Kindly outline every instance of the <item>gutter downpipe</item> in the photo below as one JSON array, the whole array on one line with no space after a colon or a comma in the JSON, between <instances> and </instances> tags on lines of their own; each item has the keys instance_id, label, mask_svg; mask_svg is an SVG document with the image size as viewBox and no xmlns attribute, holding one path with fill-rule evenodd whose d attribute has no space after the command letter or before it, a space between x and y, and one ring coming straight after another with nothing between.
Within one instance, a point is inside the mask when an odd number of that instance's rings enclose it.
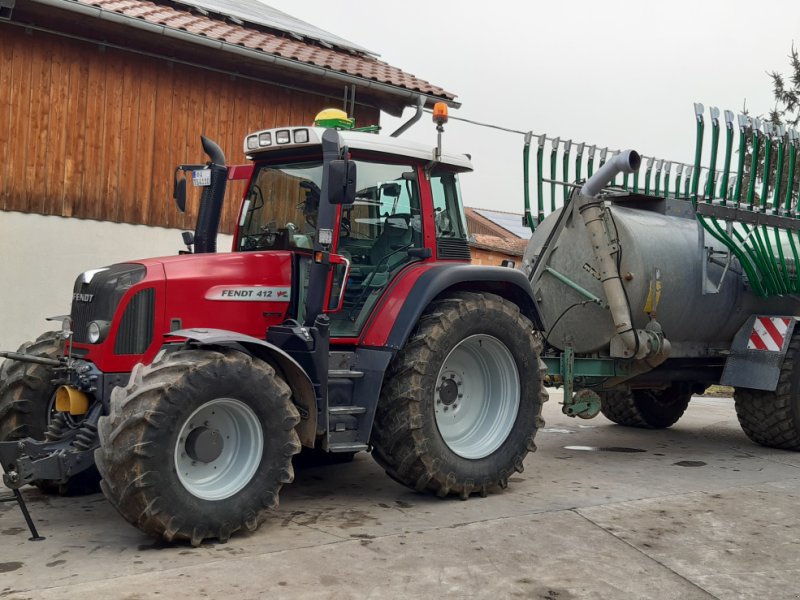
<instances>
[{"instance_id":1,"label":"gutter downpipe","mask_svg":"<svg viewBox=\"0 0 800 600\"><path fill-rule=\"evenodd\" d=\"M600 270L602 285L615 327L616 334L610 342L610 356L618 358L632 358L637 360L622 379L628 379L637 374L648 371L662 363L669 356L670 344L664 337L660 325L653 316L644 330L634 330L630 309L617 266L616 255L620 250L613 248L606 225L606 208L603 200L599 195L603 188L620 173L632 173L638 170L642 159L634 150L626 150L615 156L594 173L582 187L578 196L576 206L582 217L593 247L594 255Z\"/></svg>"},{"instance_id":2,"label":"gutter downpipe","mask_svg":"<svg viewBox=\"0 0 800 600\"><path fill-rule=\"evenodd\" d=\"M443 101L453 108L460 108L461 102L436 97L409 90L404 90L388 84L377 82L361 77L339 73L320 67L268 54L262 51L246 48L162 25L157 25L134 17L130 17L100 8L87 6L73 0L32 0L36 3L143 30L157 35L161 35L214 49L239 55L262 62L268 63L311 74L321 78L345 83L358 85L363 88L376 90L393 96L409 100L421 97L436 101Z\"/></svg>"},{"instance_id":3,"label":"gutter downpipe","mask_svg":"<svg viewBox=\"0 0 800 600\"><path fill-rule=\"evenodd\" d=\"M390 137L398 137L413 125L420 120L423 114L424 103L424 99L422 95L417 96L417 105L415 114L410 119L400 126L397 130L390 134Z\"/></svg>"}]
</instances>

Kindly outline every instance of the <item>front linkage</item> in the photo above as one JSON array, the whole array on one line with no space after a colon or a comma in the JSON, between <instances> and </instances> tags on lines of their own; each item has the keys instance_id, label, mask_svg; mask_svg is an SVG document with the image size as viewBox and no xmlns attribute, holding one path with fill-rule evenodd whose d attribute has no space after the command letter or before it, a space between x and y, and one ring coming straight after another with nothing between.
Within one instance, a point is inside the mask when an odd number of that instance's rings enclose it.
<instances>
[{"instance_id":1,"label":"front linkage","mask_svg":"<svg viewBox=\"0 0 800 600\"><path fill-rule=\"evenodd\" d=\"M4 470L3 481L9 489L16 490L27 484L37 484L53 487L65 485L77 475L94 466L93 453L97 445L97 421L104 412L104 403L100 401L91 402L88 395L102 396L102 382L91 366L83 361L68 356L53 358L17 352L0 352L0 357L15 361L47 366L53 378L48 382L51 393L44 439L38 440L30 437L0 441L0 464ZM75 397L86 400L85 410L75 409ZM73 422L70 412L76 412L80 419Z\"/></svg>"}]
</instances>

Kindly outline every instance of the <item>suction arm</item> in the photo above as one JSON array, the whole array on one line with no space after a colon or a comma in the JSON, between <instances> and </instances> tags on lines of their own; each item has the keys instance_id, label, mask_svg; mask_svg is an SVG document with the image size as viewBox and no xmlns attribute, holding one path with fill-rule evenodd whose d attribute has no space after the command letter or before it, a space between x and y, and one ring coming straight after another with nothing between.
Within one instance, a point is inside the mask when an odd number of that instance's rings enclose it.
<instances>
[{"instance_id":1,"label":"suction arm","mask_svg":"<svg viewBox=\"0 0 800 600\"><path fill-rule=\"evenodd\" d=\"M665 339L657 322L653 320L645 330L634 330L629 304L620 276L617 264L616 249L609 235L607 209L598 197L601 190L621 172L630 173L638 170L641 160L639 154L631 150L626 150L615 156L601 167L584 185L576 202L576 208L583 220L588 234L592 242L593 253L599 270L603 288L615 327L616 335L611 341L610 355L624 358L647 359L647 363L641 367L648 371L668 357L670 347L669 342Z\"/></svg>"},{"instance_id":2,"label":"suction arm","mask_svg":"<svg viewBox=\"0 0 800 600\"><path fill-rule=\"evenodd\" d=\"M641 163L641 157L635 150L626 150L614 156L594 173L586 182L580 191L581 195L588 197L593 197L598 195L602 189L620 173L632 173L638 170Z\"/></svg>"}]
</instances>

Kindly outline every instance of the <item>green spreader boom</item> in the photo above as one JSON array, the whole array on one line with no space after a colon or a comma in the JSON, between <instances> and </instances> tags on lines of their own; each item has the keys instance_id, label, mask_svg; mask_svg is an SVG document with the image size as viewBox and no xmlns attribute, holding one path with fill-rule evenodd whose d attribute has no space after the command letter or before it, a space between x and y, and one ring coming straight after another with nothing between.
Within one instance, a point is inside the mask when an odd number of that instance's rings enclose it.
<instances>
[{"instance_id":1,"label":"green spreader boom","mask_svg":"<svg viewBox=\"0 0 800 600\"><path fill-rule=\"evenodd\" d=\"M739 261L754 292L763 297L800 293L800 254L800 218L798 211L797 159L800 136L797 131L747 116L724 111L724 153L720 148L720 111L713 107L709 109L710 135L707 166L702 164L707 131L704 105L697 103L694 107L696 126L695 160L690 164L642 156L642 167L633 174L611 182L606 189L654 197L680 199L690 203L698 221L706 232L723 244ZM576 144L572 158L573 141L539 135L536 160L537 182L536 212L532 212L529 194L529 152L532 134L527 134L523 159L525 172L525 224L533 230L545 217L545 206L552 212L570 201L570 188L580 187L583 172L590 177L594 168L595 145L584 154L585 143ZM618 151L600 148L600 167L609 151L613 157ZM545 141L552 141L550 153L545 152ZM562 180L556 180L559 163L561 167ZM563 186L563 194L555 192L558 185Z\"/></svg>"}]
</instances>

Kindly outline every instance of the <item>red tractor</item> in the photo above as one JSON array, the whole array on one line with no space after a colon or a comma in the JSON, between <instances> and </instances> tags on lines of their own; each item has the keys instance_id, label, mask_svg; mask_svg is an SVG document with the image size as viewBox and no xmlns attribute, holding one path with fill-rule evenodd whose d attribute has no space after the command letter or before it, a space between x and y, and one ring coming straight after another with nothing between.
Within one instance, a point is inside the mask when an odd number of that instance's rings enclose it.
<instances>
[{"instance_id":1,"label":"red tractor","mask_svg":"<svg viewBox=\"0 0 800 600\"><path fill-rule=\"evenodd\" d=\"M533 446L545 395L530 285L522 272L512 268L471 266L457 176L472 169L468 158L400 139L344 129L301 126L258 131L247 136L243 148L253 164L230 253L212 253L228 171L220 148L204 139L211 162L203 168L185 167L204 188L193 253L119 264L81 274L75 284L71 313L61 335L47 335L19 353L6 353L0 397L0 440L0 456L6 485L15 489L29 483L65 489L91 479L96 465L104 494L126 519L148 534L168 540L187 539L197 546L206 538L225 540L243 526L253 531L276 502L282 485L293 480L292 458L305 446L343 455L369 450L392 478L416 490L465 498L505 486ZM175 196L185 202L183 178Z\"/></svg>"}]
</instances>

